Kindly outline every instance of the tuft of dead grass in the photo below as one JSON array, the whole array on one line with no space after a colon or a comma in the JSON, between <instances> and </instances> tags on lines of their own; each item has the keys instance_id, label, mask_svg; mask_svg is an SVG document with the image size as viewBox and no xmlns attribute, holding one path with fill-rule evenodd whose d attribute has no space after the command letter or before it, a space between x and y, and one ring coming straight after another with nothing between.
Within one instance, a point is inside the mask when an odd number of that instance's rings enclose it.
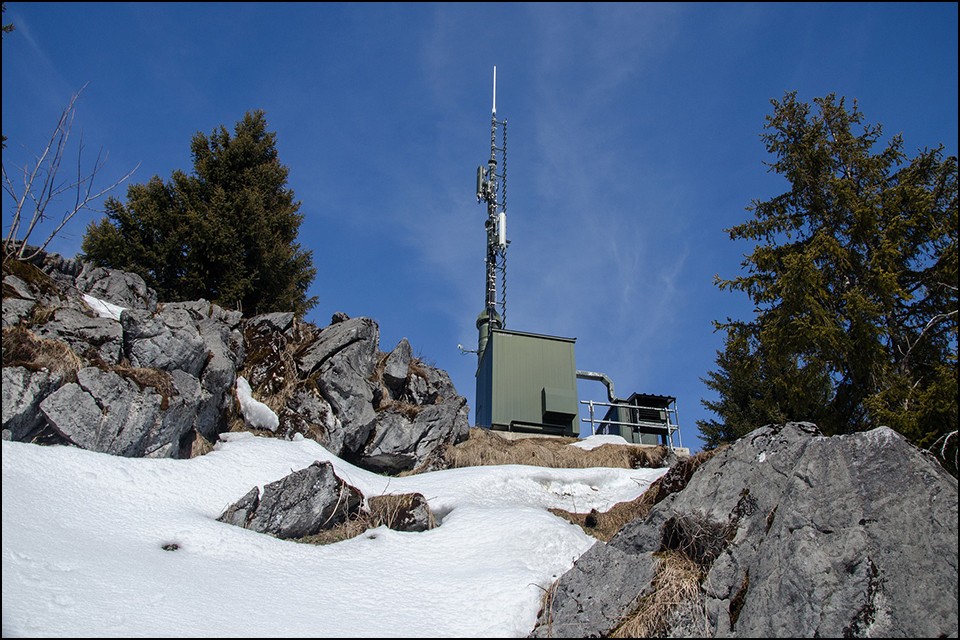
<instances>
[{"instance_id":1,"label":"tuft of dead grass","mask_svg":"<svg viewBox=\"0 0 960 640\"><path fill-rule=\"evenodd\" d=\"M368 499L369 510L360 510L345 521L313 535L297 539L294 541L307 544L324 545L331 544L356 537L371 529L383 526L394 528L415 503L419 494L396 494L375 496ZM432 529L437 525L431 514L428 528Z\"/></svg>"},{"instance_id":2,"label":"tuft of dead grass","mask_svg":"<svg viewBox=\"0 0 960 640\"><path fill-rule=\"evenodd\" d=\"M163 369L134 367L122 365L104 367L125 378L134 381L142 392L147 387L153 388L161 397L161 409L168 409L170 398L177 394L171 374Z\"/></svg>"},{"instance_id":3,"label":"tuft of dead grass","mask_svg":"<svg viewBox=\"0 0 960 640\"><path fill-rule=\"evenodd\" d=\"M245 343L248 349L242 369L238 371L238 375L245 377L254 389L255 397L266 405L279 416L295 393L300 380L295 358L316 339L317 331L313 325L295 320L291 336L278 336L272 333L259 334L250 326L245 331Z\"/></svg>"},{"instance_id":4,"label":"tuft of dead grass","mask_svg":"<svg viewBox=\"0 0 960 640\"><path fill-rule=\"evenodd\" d=\"M541 597L540 609L537 615L538 620L546 619L541 625L547 627L547 637L554 637L552 626L553 622L552 618L553 604L559 583L559 581L554 581L548 589L543 589L543 593Z\"/></svg>"},{"instance_id":5,"label":"tuft of dead grass","mask_svg":"<svg viewBox=\"0 0 960 640\"><path fill-rule=\"evenodd\" d=\"M384 525L392 529L398 529L404 525L409 516L419 505L425 503L422 495L414 493L406 494L389 494L370 497L368 501L371 517L377 526ZM437 525L433 513L427 509L428 515L427 529L434 529Z\"/></svg>"},{"instance_id":6,"label":"tuft of dead grass","mask_svg":"<svg viewBox=\"0 0 960 640\"><path fill-rule=\"evenodd\" d=\"M587 534L606 542L612 539L627 523L646 516L653 507L671 494L683 489L697 468L715 454L718 450L700 452L689 458L680 461L663 476L656 481L640 496L634 500L618 503L606 512L599 512L595 510L585 514L566 511L561 509L549 509L552 513L582 527Z\"/></svg>"},{"instance_id":7,"label":"tuft of dead grass","mask_svg":"<svg viewBox=\"0 0 960 640\"><path fill-rule=\"evenodd\" d=\"M700 593L700 584L704 577L705 573L703 568L683 553L674 551L666 551L656 554L657 565L650 593L641 597L634 611L628 616L610 633L610 637L623 638L663 637L668 630L671 614L679 607L697 598Z\"/></svg>"},{"instance_id":8,"label":"tuft of dead grass","mask_svg":"<svg viewBox=\"0 0 960 640\"><path fill-rule=\"evenodd\" d=\"M45 324L51 320L54 316L58 308L37 303L31 310L26 322L27 326L40 326Z\"/></svg>"},{"instance_id":9,"label":"tuft of dead grass","mask_svg":"<svg viewBox=\"0 0 960 640\"><path fill-rule=\"evenodd\" d=\"M451 468L490 465L521 464L557 468L613 467L618 468L652 468L663 466L667 453L666 447L643 447L628 445L605 444L594 449L586 450L568 445L579 441L577 437L537 437L509 440L488 429L471 428L467 440L455 445L448 445L443 454L445 466Z\"/></svg>"},{"instance_id":10,"label":"tuft of dead grass","mask_svg":"<svg viewBox=\"0 0 960 640\"><path fill-rule=\"evenodd\" d=\"M368 380L374 387L374 409L378 412L385 411L402 415L412 422L416 420L417 416L425 409L426 405L413 403L402 399L393 399L392 395L387 386L383 376L390 353L381 353L372 373ZM416 375L424 379L428 377L424 363L418 358L412 358L409 364L406 385L411 378ZM437 398L435 402L439 402L441 398Z\"/></svg>"},{"instance_id":11,"label":"tuft of dead grass","mask_svg":"<svg viewBox=\"0 0 960 640\"><path fill-rule=\"evenodd\" d=\"M50 297L63 298L61 286L49 275L35 265L28 261L18 259L13 252L8 252L5 248L3 252L2 269L3 276L12 275L27 283L30 287L44 295ZM13 297L19 297L13 289L4 283L2 298Z\"/></svg>"},{"instance_id":12,"label":"tuft of dead grass","mask_svg":"<svg viewBox=\"0 0 960 640\"><path fill-rule=\"evenodd\" d=\"M2 328L2 366L21 366L32 371L46 371L63 375L70 380L75 380L77 371L83 366L83 361L68 345L60 341L39 337L23 325Z\"/></svg>"},{"instance_id":13,"label":"tuft of dead grass","mask_svg":"<svg viewBox=\"0 0 960 640\"><path fill-rule=\"evenodd\" d=\"M191 429L181 438L180 447L180 457L184 459L190 459L204 455L214 450L214 445L195 429Z\"/></svg>"}]
</instances>

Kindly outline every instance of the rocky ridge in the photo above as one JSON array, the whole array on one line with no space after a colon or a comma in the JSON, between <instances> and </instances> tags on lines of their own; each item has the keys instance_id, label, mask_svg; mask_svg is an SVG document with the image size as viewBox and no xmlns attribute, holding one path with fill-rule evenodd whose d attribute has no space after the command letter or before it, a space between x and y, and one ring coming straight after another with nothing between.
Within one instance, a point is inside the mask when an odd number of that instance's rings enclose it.
<instances>
[{"instance_id":1,"label":"rocky ridge","mask_svg":"<svg viewBox=\"0 0 960 640\"><path fill-rule=\"evenodd\" d=\"M33 263L6 260L3 276L3 438L21 441L64 443L120 456L188 457L208 449L223 431L244 427L237 396L237 378L247 379L254 395L278 415L277 437L291 437L297 433L316 440L334 454L369 470L391 475L436 461L441 448L467 437L468 408L445 372L414 358L406 338L387 354L379 350L379 327L373 319L335 314L330 325L322 328L295 318L292 313L273 313L247 318L203 300L162 304L139 276L42 253Z\"/></svg>"}]
</instances>

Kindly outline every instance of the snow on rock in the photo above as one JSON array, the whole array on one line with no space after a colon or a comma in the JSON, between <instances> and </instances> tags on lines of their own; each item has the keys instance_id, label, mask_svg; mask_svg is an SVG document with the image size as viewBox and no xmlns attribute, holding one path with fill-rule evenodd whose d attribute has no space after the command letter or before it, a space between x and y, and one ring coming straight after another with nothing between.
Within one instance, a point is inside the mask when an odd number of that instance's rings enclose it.
<instances>
[{"instance_id":1,"label":"snow on rock","mask_svg":"<svg viewBox=\"0 0 960 640\"><path fill-rule=\"evenodd\" d=\"M114 304L109 303L94 297L87 294L83 294L83 299L92 310L100 317L111 319L119 321L121 313L126 309Z\"/></svg>"},{"instance_id":2,"label":"snow on rock","mask_svg":"<svg viewBox=\"0 0 960 640\"><path fill-rule=\"evenodd\" d=\"M275 432L279 424L279 418L267 405L253 398L250 386L244 377L238 375L236 385L238 398L243 416L247 425L254 428L271 430Z\"/></svg>"}]
</instances>

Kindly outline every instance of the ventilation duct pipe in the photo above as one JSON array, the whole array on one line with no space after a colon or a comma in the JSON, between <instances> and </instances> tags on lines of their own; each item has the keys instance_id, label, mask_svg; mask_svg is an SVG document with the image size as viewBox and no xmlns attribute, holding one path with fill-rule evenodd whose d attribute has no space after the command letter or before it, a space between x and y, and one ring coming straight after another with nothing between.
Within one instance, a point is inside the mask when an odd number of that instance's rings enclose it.
<instances>
[{"instance_id":1,"label":"ventilation duct pipe","mask_svg":"<svg viewBox=\"0 0 960 640\"><path fill-rule=\"evenodd\" d=\"M603 373L590 371L577 370L576 375L577 379L584 379L602 382L607 387L608 398L609 402L614 404L619 402L614 391L614 384L611 378L607 375Z\"/></svg>"}]
</instances>

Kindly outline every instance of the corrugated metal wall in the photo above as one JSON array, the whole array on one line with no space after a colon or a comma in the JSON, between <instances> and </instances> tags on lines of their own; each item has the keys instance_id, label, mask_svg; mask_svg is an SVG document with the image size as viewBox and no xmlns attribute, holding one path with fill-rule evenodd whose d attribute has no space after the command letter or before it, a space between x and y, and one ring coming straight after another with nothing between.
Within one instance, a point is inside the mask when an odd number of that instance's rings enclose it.
<instances>
[{"instance_id":1,"label":"corrugated metal wall","mask_svg":"<svg viewBox=\"0 0 960 640\"><path fill-rule=\"evenodd\" d=\"M498 329L493 329L486 348L480 358L477 377L477 425L504 429L523 426L515 423L524 423L531 426L544 424L544 402L553 413L548 415L553 421L561 414L564 418L559 425L567 435L576 435L579 431L579 419L577 403L576 372L574 349L575 339L563 338ZM572 413L567 420L565 412ZM544 398L545 387L548 392Z\"/></svg>"}]
</instances>

